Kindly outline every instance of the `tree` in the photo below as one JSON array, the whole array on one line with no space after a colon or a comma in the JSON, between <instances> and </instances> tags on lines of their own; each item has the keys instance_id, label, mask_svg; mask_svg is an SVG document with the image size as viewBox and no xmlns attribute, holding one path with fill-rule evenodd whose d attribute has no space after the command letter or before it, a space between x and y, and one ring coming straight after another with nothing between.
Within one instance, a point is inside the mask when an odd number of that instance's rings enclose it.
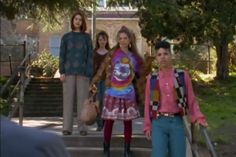
<instances>
[{"instance_id":1,"label":"tree","mask_svg":"<svg viewBox=\"0 0 236 157\"><path fill-rule=\"evenodd\" d=\"M59 26L64 21L61 19L67 16L71 16L71 13L77 10L84 10L92 5L93 1L94 0L0 0L0 16L12 20L16 18L31 18L41 22L42 23L46 24L46 26L51 26L51 28L55 26L55 25Z\"/></svg>"},{"instance_id":2,"label":"tree","mask_svg":"<svg viewBox=\"0 0 236 157\"><path fill-rule=\"evenodd\" d=\"M138 8L138 13L140 20L139 24L141 28L142 35L150 41L154 41L159 38L165 37L169 39L178 39L180 43L178 47L183 48L190 47L191 45L196 44L208 43L216 49L217 56L216 73L216 78L220 80L225 80L229 75L229 62L228 45L233 42L236 31L236 0L203 0L205 1L197 0L142 0L138 1L130 0L125 0L125 2L129 3L133 6ZM112 1L111 4L119 3L119 1ZM123 2L124 0L119 0Z\"/></svg>"}]
</instances>

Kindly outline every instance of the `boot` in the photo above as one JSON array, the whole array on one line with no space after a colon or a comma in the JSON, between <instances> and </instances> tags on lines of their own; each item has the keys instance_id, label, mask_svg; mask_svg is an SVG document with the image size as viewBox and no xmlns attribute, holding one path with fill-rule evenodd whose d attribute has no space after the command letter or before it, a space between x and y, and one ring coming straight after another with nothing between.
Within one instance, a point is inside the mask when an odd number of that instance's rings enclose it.
<instances>
[{"instance_id":1,"label":"boot","mask_svg":"<svg viewBox=\"0 0 236 157\"><path fill-rule=\"evenodd\" d=\"M110 143L106 144L107 143L103 143L104 152L103 150L104 154L104 157L110 157Z\"/></svg>"},{"instance_id":2,"label":"boot","mask_svg":"<svg viewBox=\"0 0 236 157\"><path fill-rule=\"evenodd\" d=\"M124 148L124 157L132 157L130 149L130 143L125 143Z\"/></svg>"}]
</instances>

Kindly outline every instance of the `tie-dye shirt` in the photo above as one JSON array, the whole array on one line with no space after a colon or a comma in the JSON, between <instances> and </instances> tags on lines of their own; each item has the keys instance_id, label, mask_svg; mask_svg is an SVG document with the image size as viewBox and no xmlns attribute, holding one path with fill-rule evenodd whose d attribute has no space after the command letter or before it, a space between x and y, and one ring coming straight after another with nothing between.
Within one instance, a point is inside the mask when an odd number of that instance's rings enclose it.
<instances>
[{"instance_id":1,"label":"tie-dye shirt","mask_svg":"<svg viewBox=\"0 0 236 157\"><path fill-rule=\"evenodd\" d=\"M117 97L119 98L130 99L134 100L135 98L135 93L134 88L132 82L133 78L135 77L135 73L138 71L139 67L137 60L137 59L134 54L130 52L126 53L118 49L112 55L112 72L111 83L111 87L107 89L105 93L111 96Z\"/></svg>"}]
</instances>

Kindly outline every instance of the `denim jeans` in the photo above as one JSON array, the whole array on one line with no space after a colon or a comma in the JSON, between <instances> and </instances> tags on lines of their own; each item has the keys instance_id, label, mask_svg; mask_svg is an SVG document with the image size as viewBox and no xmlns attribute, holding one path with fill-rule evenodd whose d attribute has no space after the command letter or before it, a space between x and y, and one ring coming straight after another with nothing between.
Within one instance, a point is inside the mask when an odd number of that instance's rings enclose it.
<instances>
[{"instance_id":1,"label":"denim jeans","mask_svg":"<svg viewBox=\"0 0 236 157\"><path fill-rule=\"evenodd\" d=\"M180 116L170 117L160 116L156 119L152 119L152 150L151 157L167 157L167 152L169 155L169 157L185 157L186 151L186 141L185 136L184 123L182 117Z\"/></svg>"},{"instance_id":2,"label":"denim jeans","mask_svg":"<svg viewBox=\"0 0 236 157\"><path fill-rule=\"evenodd\" d=\"M105 81L101 81L97 83L97 87L98 91L97 96L99 103L99 108L100 114L98 115L96 120L98 128L99 127L103 127L103 120L101 119L101 115L103 108L103 101L105 89Z\"/></svg>"}]
</instances>

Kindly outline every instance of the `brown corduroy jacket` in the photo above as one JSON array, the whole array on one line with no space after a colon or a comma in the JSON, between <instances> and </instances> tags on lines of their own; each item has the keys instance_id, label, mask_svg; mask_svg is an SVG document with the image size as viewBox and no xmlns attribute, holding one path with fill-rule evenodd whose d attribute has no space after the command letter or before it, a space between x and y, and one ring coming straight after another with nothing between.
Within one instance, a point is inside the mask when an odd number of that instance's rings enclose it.
<instances>
[{"instance_id":1,"label":"brown corduroy jacket","mask_svg":"<svg viewBox=\"0 0 236 157\"><path fill-rule=\"evenodd\" d=\"M94 76L91 82L91 84L95 84L100 81L101 78L102 76L104 72L106 76L105 81L105 85L106 87L110 87L111 85L111 65L112 53L116 50L112 49L114 50L109 51L106 57L103 62L100 66L97 72Z\"/></svg>"}]
</instances>

